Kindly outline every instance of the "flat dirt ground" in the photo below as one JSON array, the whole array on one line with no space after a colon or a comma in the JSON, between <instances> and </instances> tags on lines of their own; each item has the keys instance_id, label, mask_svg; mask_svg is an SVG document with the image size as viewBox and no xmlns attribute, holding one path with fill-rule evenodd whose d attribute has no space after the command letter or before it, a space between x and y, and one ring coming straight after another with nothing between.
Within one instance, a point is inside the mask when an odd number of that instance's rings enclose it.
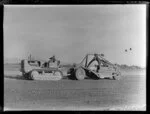
<instances>
[{"instance_id":1,"label":"flat dirt ground","mask_svg":"<svg viewBox=\"0 0 150 114\"><path fill-rule=\"evenodd\" d=\"M33 81L25 80L21 78L21 74L18 69L20 68L16 65L4 65L4 110L130 110L146 110L146 77L145 73L137 72L123 72L121 80L111 80L105 79L97 80L87 79L80 81L65 79L57 81Z\"/></svg>"}]
</instances>

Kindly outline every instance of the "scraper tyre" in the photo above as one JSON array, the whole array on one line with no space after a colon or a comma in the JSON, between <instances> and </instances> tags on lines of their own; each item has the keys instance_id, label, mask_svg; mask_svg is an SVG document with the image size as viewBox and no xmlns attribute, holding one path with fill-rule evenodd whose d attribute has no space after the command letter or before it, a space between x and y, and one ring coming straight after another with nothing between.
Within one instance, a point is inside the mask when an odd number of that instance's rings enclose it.
<instances>
[{"instance_id":1,"label":"scraper tyre","mask_svg":"<svg viewBox=\"0 0 150 114\"><path fill-rule=\"evenodd\" d=\"M32 71L29 78L31 80L37 79L35 78L39 76L39 73L36 71Z\"/></svg>"},{"instance_id":2,"label":"scraper tyre","mask_svg":"<svg viewBox=\"0 0 150 114\"><path fill-rule=\"evenodd\" d=\"M75 72L75 76L77 80L83 80L86 76L85 70L82 68L78 68Z\"/></svg>"}]
</instances>

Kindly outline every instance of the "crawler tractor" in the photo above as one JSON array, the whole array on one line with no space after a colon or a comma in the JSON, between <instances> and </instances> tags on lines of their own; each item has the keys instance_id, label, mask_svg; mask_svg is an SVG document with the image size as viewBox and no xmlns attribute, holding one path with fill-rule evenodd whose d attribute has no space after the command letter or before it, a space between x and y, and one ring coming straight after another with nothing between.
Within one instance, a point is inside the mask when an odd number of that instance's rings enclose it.
<instances>
[{"instance_id":1,"label":"crawler tractor","mask_svg":"<svg viewBox=\"0 0 150 114\"><path fill-rule=\"evenodd\" d=\"M70 68L69 73L71 74L71 78L73 79L82 80L86 78L97 79L102 79L106 78L107 79L111 79L118 80L120 78L121 74L118 69L116 65L113 64L107 60L103 57L105 55L101 54L87 54L83 60L82 60L80 64L74 64L72 68Z\"/></svg>"},{"instance_id":2,"label":"crawler tractor","mask_svg":"<svg viewBox=\"0 0 150 114\"><path fill-rule=\"evenodd\" d=\"M48 66L48 62L43 63L42 65L41 62L42 61L34 60L30 60L26 59L28 60L22 60L21 63L21 69L20 69L22 73L22 74L26 79L31 80L59 80L61 79L63 75L60 69L59 70L59 66L58 61L55 61L52 66L51 64L49 65Z\"/></svg>"}]
</instances>

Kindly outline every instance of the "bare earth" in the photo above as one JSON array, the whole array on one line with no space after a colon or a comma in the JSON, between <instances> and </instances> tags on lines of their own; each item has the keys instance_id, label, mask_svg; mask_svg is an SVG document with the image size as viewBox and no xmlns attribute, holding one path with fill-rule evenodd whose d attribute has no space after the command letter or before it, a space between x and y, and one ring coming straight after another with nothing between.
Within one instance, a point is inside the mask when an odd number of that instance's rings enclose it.
<instances>
[{"instance_id":1,"label":"bare earth","mask_svg":"<svg viewBox=\"0 0 150 114\"><path fill-rule=\"evenodd\" d=\"M123 74L121 80L107 80L109 79L101 80L96 80L86 79L82 81L71 80L65 79L58 81L33 81L25 80L21 78L21 75L17 68L11 69L10 67L8 68L4 67L4 108L6 110L146 110L146 75L137 72L136 71L137 75L129 73Z\"/></svg>"}]
</instances>

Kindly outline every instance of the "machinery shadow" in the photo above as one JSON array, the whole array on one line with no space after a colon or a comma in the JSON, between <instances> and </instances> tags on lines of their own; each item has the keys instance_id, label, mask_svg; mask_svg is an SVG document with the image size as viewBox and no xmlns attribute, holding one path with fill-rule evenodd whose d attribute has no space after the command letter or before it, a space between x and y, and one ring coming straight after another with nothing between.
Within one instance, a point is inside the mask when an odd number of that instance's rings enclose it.
<instances>
[{"instance_id":1,"label":"machinery shadow","mask_svg":"<svg viewBox=\"0 0 150 114\"><path fill-rule=\"evenodd\" d=\"M19 80L28 80L26 79L21 75L19 75L13 76L5 75L4 78L14 79Z\"/></svg>"}]
</instances>

